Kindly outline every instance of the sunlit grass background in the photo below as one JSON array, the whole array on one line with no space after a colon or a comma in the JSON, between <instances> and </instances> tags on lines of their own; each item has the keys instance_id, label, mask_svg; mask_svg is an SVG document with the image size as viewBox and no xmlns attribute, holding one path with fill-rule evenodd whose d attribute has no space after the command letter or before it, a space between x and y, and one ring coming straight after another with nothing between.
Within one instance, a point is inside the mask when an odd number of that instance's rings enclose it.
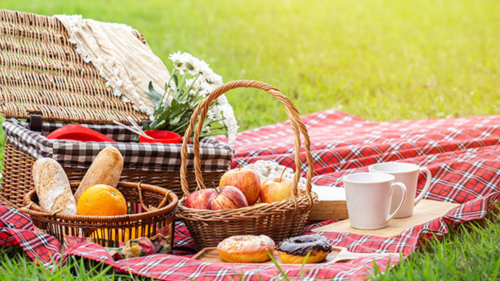
<instances>
[{"instance_id":1,"label":"sunlit grass background","mask_svg":"<svg viewBox=\"0 0 500 281\"><path fill-rule=\"evenodd\" d=\"M278 87L296 103L301 114L332 108L336 108L361 117L374 120L389 120L494 114L500 112L500 72L500 1L400 1L396 0L376 1L269 1L265 0L239 1L137 1L130 0L114 1L38 1L2 0L1 8L51 15L60 13L75 14L102 21L125 23L139 30L147 39L154 52L170 66L167 55L178 50L185 51L205 60L227 81L238 79L252 79L264 81ZM233 92L227 96L234 106L242 128L246 129L285 120L284 110L264 93L247 90Z\"/></svg>"},{"instance_id":2,"label":"sunlit grass background","mask_svg":"<svg viewBox=\"0 0 500 281\"><path fill-rule=\"evenodd\" d=\"M210 63L211 67L227 81L239 79L251 79L264 81L279 88L292 99L302 114L334 108L371 120L391 120L496 114L500 113L500 1L435 0L405 1L396 0L372 1L279 1L260 0L240 1L135 1L131 0L113 1L86 0L56 1L1 0L0 8L47 15L60 14L81 14L85 17L102 21L125 23L139 30L147 39L152 49L170 67L167 55L178 50L188 52ZM251 90L237 90L227 95L234 108L241 128L248 129L285 120L286 116L282 107L265 93ZM417 261L410 260L399 267L400 272L425 271L424 264L420 270ZM495 256L490 267L494 269L499 257Z\"/></svg>"}]
</instances>

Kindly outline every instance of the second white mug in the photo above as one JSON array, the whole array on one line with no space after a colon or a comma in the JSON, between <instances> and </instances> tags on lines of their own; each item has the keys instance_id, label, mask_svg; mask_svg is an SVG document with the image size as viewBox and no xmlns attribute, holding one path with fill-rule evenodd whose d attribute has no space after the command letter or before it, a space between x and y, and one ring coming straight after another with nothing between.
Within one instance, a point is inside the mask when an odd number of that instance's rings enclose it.
<instances>
[{"instance_id":1,"label":"second white mug","mask_svg":"<svg viewBox=\"0 0 500 281\"><path fill-rule=\"evenodd\" d=\"M382 163L374 164L369 166L369 172L392 174L395 178L395 181L404 183L407 189L408 197L400 212L394 218L402 218L409 217L413 215L414 206L416 206L427 192L430 186L432 176L430 172L427 168L418 166L417 164L393 162ZM427 175L427 180L425 185L417 198L416 193L419 174L424 171ZM396 190L392 198L391 208L391 212L397 208L402 198L402 194L400 190Z\"/></svg>"}]
</instances>

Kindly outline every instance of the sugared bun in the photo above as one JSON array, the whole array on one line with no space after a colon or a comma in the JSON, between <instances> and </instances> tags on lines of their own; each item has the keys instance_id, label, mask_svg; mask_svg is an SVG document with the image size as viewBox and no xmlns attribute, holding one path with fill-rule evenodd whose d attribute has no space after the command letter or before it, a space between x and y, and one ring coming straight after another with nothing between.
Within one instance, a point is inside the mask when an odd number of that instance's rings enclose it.
<instances>
[{"instance_id":1,"label":"sugared bun","mask_svg":"<svg viewBox=\"0 0 500 281\"><path fill-rule=\"evenodd\" d=\"M272 255L275 247L275 244L273 240L267 236L263 235L258 236L252 235L242 235L238 236L233 236L225 239L218 244L217 249L222 260L231 263L258 263L270 260L268 252Z\"/></svg>"}]
</instances>

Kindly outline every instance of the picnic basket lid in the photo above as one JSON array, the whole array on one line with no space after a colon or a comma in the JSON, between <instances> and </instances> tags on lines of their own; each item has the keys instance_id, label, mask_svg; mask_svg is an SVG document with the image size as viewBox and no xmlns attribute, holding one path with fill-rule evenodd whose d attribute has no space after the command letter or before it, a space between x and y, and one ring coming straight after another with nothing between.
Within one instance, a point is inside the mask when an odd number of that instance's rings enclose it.
<instances>
[{"instance_id":1,"label":"picnic basket lid","mask_svg":"<svg viewBox=\"0 0 500 281\"><path fill-rule=\"evenodd\" d=\"M21 12L4 10L0 10L0 113L5 117L20 119L28 119L31 114L40 114L45 121L55 121L97 124L113 124L113 119L130 125L126 117L131 116L136 122L147 119L146 115L134 109L131 103L124 102L120 97L114 96L112 88L106 86L106 82L92 63L85 63L81 55L77 53L75 45L69 42L69 34L57 18ZM145 44L147 40L137 31L135 36Z\"/></svg>"}]
</instances>

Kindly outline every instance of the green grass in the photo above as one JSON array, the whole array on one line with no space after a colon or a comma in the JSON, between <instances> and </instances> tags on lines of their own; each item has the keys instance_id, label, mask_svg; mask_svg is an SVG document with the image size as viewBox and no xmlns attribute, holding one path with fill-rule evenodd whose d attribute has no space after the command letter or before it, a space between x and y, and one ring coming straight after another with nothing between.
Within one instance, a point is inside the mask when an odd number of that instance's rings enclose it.
<instances>
[{"instance_id":1,"label":"green grass","mask_svg":"<svg viewBox=\"0 0 500 281\"><path fill-rule=\"evenodd\" d=\"M144 34L154 52L168 64L167 55L178 50L189 52L210 63L211 67L227 81L238 79L251 79L264 81L279 88L294 101L302 114L334 108L371 120L392 120L498 114L500 105L500 1L493 0L475 1L460 0L310 1L269 1L265 0L237 1L140 1L54 0L48 1L2 0L0 8L50 15L61 13L70 14L82 14L85 18L129 24ZM431 279L438 277L444 279L466 279L470 277L488 277L498 271L500 260L497 245L499 228L494 217L489 223L473 228L470 233L462 231L422 250L403 262L387 275L387 279ZM282 106L264 93L251 90L232 91L228 97L234 107L242 130L286 120L286 116ZM48 276L46 272L26 261L26 257L22 255L12 260L19 264L7 264L2 270L12 270L19 267L29 276ZM84 274L62 270L69 280L72 275L82 279L100 274L90 269ZM0 263L10 261L11 256L1 254ZM465 256L464 250L478 253ZM112 278L111 272L107 270L106 277Z\"/></svg>"},{"instance_id":2,"label":"green grass","mask_svg":"<svg viewBox=\"0 0 500 281\"><path fill-rule=\"evenodd\" d=\"M387 280L494 280L500 279L500 247L498 243L500 240L500 226L498 223L500 216L497 214L490 215L485 219L478 222L474 222L458 226L448 235L441 240L434 240L421 248L409 256L408 259L397 265L388 274L377 277L373 276L373 279L382 281Z\"/></svg>"},{"instance_id":3,"label":"green grass","mask_svg":"<svg viewBox=\"0 0 500 281\"><path fill-rule=\"evenodd\" d=\"M389 120L494 114L500 112L500 72L500 50L498 40L500 36L500 1L493 0L475 1L442 0L410 1L275 1L260 0L242 1L138 1L54 0L48 1L2 0L1 8L51 15L60 13L77 14L97 20L129 24L144 34L154 52L169 65L167 55L178 50L186 51L209 62L212 68L227 81L238 79L251 79L264 81L278 87L296 103L300 112L305 113L331 108L338 108L364 118L376 120ZM284 111L269 95L246 90L231 93L228 97L233 106L243 129L265 125L287 119Z\"/></svg>"},{"instance_id":4,"label":"green grass","mask_svg":"<svg viewBox=\"0 0 500 281\"><path fill-rule=\"evenodd\" d=\"M152 280L151 278L147 278L130 274L116 273L111 266L77 257L72 256L68 258L67 263L64 267L60 267L56 270L48 269L42 266L36 265L30 260L26 253L19 248L15 247L0 247L0 280L79 280L85 281L111 279L112 280Z\"/></svg>"}]
</instances>

